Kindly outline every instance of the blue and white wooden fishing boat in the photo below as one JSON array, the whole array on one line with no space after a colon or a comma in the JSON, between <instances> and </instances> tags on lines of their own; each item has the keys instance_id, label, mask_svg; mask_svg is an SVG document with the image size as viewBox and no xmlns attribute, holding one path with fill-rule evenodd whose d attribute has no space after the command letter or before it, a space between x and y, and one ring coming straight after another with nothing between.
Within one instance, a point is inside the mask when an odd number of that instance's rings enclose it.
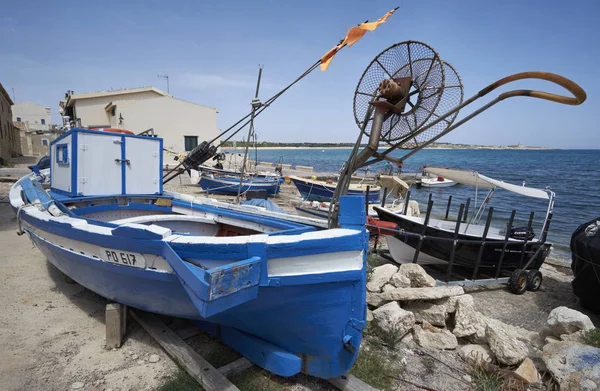
<instances>
[{"instance_id":1,"label":"blue and white wooden fishing boat","mask_svg":"<svg viewBox=\"0 0 600 391\"><path fill-rule=\"evenodd\" d=\"M290 176L291 180L297 188L304 200L309 201L327 202L331 200L334 194L337 184L294 176ZM359 195L366 196L368 187L369 190L368 199L369 203L380 203L380 192L381 188L378 186L361 183L359 184L350 184L347 193L350 195Z\"/></svg>"},{"instance_id":2,"label":"blue and white wooden fishing boat","mask_svg":"<svg viewBox=\"0 0 600 391\"><path fill-rule=\"evenodd\" d=\"M236 175L239 179L240 172L233 170L220 169L203 165L198 167L198 172L205 174L210 174L220 176L230 176L235 177ZM256 178L265 179L276 179L283 183L283 178L276 173L268 172L257 172L259 173L251 172L244 173L249 177Z\"/></svg>"},{"instance_id":3,"label":"blue and white wooden fishing boat","mask_svg":"<svg viewBox=\"0 0 600 391\"><path fill-rule=\"evenodd\" d=\"M17 215L21 234L26 233L36 246L53 265L78 283L104 297L145 311L203 321L218 328L222 341L255 363L278 375L289 376L301 372L324 379L342 375L350 369L358 352L366 317L366 257L368 238L365 228L364 197L342 196L340 228L317 230L310 219L247 207L163 191L161 177L161 139L80 129L73 129L51 142L51 168L21 178L10 190L10 202ZM41 185L49 182L50 191Z\"/></svg>"},{"instance_id":4,"label":"blue and white wooden fishing boat","mask_svg":"<svg viewBox=\"0 0 600 391\"><path fill-rule=\"evenodd\" d=\"M254 178L242 179L241 189L239 189L240 185L240 177L217 176L215 175L202 175L200 178L199 185L209 193L238 195L238 190L241 195L249 190L265 190L268 195L274 195L279 193L281 183L278 179Z\"/></svg>"}]
</instances>

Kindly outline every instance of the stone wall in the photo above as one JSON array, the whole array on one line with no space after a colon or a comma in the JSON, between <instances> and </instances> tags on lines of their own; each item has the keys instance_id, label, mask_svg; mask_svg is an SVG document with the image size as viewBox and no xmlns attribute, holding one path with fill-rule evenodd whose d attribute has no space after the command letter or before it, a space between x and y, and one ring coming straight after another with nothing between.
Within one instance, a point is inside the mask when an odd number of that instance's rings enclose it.
<instances>
[{"instance_id":1,"label":"stone wall","mask_svg":"<svg viewBox=\"0 0 600 391\"><path fill-rule=\"evenodd\" d=\"M13 103L4 89L0 84L0 159L2 159L0 162L5 164L9 158L21 154L20 141L20 136L17 129L13 126L12 117L12 111L11 107Z\"/></svg>"}]
</instances>

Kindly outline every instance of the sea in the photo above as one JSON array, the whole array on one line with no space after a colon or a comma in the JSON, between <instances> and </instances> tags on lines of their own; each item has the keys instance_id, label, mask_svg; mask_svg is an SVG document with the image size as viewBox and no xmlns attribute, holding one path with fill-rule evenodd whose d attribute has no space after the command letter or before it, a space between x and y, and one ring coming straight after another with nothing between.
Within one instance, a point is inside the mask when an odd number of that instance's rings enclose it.
<instances>
[{"instance_id":1,"label":"sea","mask_svg":"<svg viewBox=\"0 0 600 391\"><path fill-rule=\"evenodd\" d=\"M578 226L594 219L600 219L600 150L532 150L482 149L425 149L412 156L404 162L403 173L419 173L425 165L473 170L492 178L519 185L543 189L548 188L555 192L556 198L548 238L553 244L552 259L566 265L571 264L569 247L571 235ZM284 163L314 167L316 172L338 172L350 154L351 149L338 148L334 149L270 149L258 150L258 160L276 163L280 160ZM494 207L492 225L501 228L506 226L512 209L517 210L515 226L526 226L531 212L534 212L534 230L536 234L540 233L548 205L547 201L519 195L497 188L489 205ZM411 188L411 199L419 201L422 213L426 210L430 192L434 202L433 215L444 216L448 202L448 197L452 195L450 215L457 216L460 204L471 198L470 215L475 212L476 188L463 185L457 185L452 187L435 189ZM384 172L384 162L369 166L369 174ZM477 207L487 194L487 189L478 189L477 194ZM407 151L394 151L393 156L400 157ZM481 220L483 225L487 217L487 211ZM364 170L356 175L366 174ZM255 157L252 150L251 157Z\"/></svg>"}]
</instances>

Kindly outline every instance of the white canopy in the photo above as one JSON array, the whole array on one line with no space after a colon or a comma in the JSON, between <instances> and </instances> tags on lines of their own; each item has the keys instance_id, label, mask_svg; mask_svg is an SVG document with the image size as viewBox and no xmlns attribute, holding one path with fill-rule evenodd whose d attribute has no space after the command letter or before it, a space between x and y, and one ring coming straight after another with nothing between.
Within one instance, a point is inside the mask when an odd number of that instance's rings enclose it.
<instances>
[{"instance_id":1,"label":"white canopy","mask_svg":"<svg viewBox=\"0 0 600 391\"><path fill-rule=\"evenodd\" d=\"M435 167L425 167L423 171L441 177L463 184L481 188L486 188L490 189L495 187L502 188L508 191L530 197L545 199L550 199L548 193L544 190L526 187L512 184L490 178L480 174L475 171Z\"/></svg>"},{"instance_id":2,"label":"white canopy","mask_svg":"<svg viewBox=\"0 0 600 391\"><path fill-rule=\"evenodd\" d=\"M381 186L388 189L393 196L398 199L403 199L408 191L409 185L405 182L396 176L382 175L381 174L380 179Z\"/></svg>"}]
</instances>

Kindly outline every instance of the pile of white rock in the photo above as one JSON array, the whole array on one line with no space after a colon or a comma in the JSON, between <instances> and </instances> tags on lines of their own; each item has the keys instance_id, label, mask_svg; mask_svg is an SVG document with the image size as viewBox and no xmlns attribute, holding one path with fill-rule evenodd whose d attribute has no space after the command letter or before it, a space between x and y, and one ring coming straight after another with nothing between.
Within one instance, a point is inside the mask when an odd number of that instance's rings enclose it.
<instances>
[{"instance_id":1,"label":"pile of white rock","mask_svg":"<svg viewBox=\"0 0 600 391\"><path fill-rule=\"evenodd\" d=\"M482 361L498 363L514 369L515 374L531 384L540 381L538 370L547 370L561 383L578 381L576 389L585 389L593 383L600 385L600 349L592 348L598 350L596 370L594 377L587 372L573 380L573 376L566 374L565 364L559 359L560 355L576 358L580 352L589 352L591 347L575 352L572 344L581 344L578 340L585 331L594 327L588 316L565 307L558 307L551 312L545 329L539 333L513 326L485 316L475 310L472 296L464 293L463 288L458 286L436 286L436 282L419 264L403 264L398 267L391 264L386 264L373 269L367 287L367 302L370 308L366 320L374 322L377 327L403 344L433 349L456 350L463 359L474 362Z\"/></svg>"}]
</instances>

